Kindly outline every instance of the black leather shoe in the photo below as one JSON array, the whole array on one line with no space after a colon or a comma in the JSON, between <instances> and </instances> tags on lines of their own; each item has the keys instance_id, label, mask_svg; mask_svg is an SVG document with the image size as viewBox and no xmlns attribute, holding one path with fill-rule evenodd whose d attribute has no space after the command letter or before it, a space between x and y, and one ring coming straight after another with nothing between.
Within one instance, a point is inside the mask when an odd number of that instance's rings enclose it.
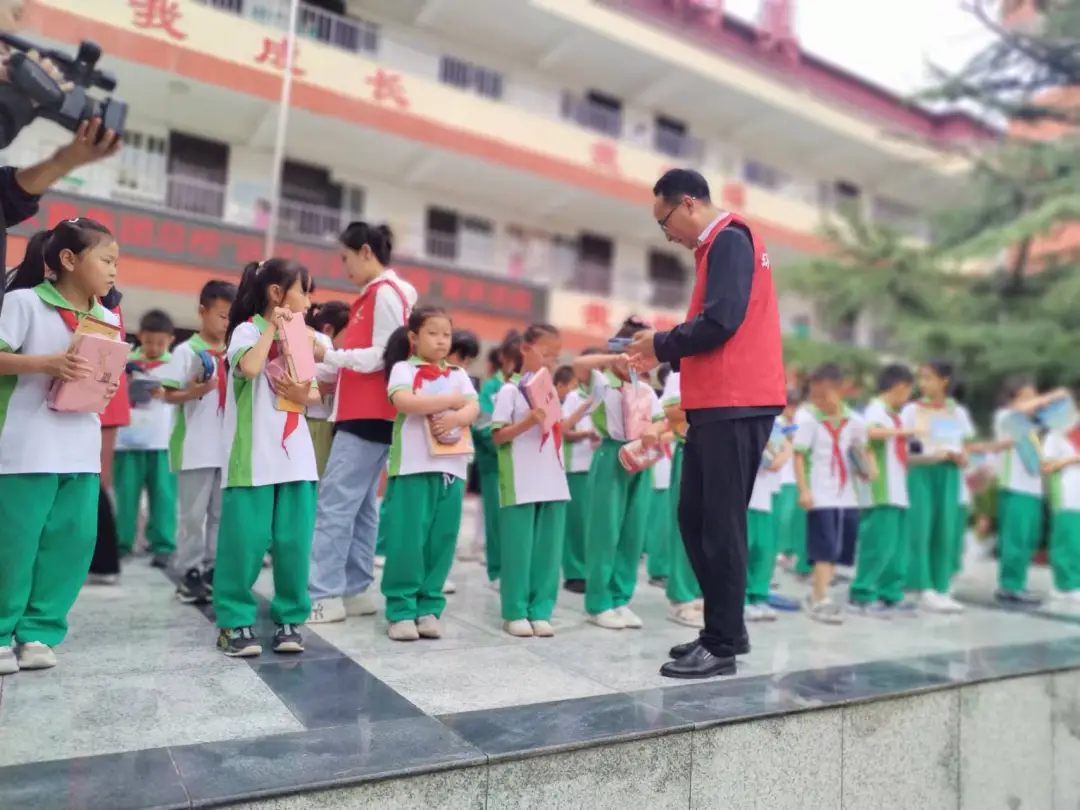
<instances>
[{"instance_id":1,"label":"black leather shoe","mask_svg":"<svg viewBox=\"0 0 1080 810\"><path fill-rule=\"evenodd\" d=\"M585 594L585 580L581 579L569 579L564 581L564 589L570 592L578 594Z\"/></svg>"},{"instance_id":2,"label":"black leather shoe","mask_svg":"<svg viewBox=\"0 0 1080 810\"><path fill-rule=\"evenodd\" d=\"M673 646L669 651L669 659L677 660L685 656L700 645L700 641L696 639L693 641ZM738 656L744 656L750 653L750 646L748 638L744 638L735 644L735 654Z\"/></svg>"},{"instance_id":3,"label":"black leather shoe","mask_svg":"<svg viewBox=\"0 0 1080 810\"><path fill-rule=\"evenodd\" d=\"M680 659L666 663L660 668L660 674L664 677L679 679L703 679L721 676L735 675L737 670L735 657L717 657L698 644L692 651Z\"/></svg>"}]
</instances>

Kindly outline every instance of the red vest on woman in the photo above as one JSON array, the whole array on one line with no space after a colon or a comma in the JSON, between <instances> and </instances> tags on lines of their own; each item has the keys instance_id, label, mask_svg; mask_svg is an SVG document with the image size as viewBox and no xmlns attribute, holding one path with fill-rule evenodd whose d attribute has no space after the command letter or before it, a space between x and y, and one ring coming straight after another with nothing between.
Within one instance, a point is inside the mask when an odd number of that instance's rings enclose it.
<instances>
[{"instance_id":1,"label":"red vest on woman","mask_svg":"<svg viewBox=\"0 0 1080 810\"><path fill-rule=\"evenodd\" d=\"M339 372L335 398L336 410L334 418L336 422L363 419L393 420L398 413L388 400L385 372L381 370L370 373L362 373L342 368ZM407 320L409 310L406 295L391 279L381 279L370 284L352 305L348 324L343 332L341 349L363 349L372 347L376 298L379 289L385 285L390 286L401 300L403 319Z\"/></svg>"},{"instance_id":2,"label":"red vest on woman","mask_svg":"<svg viewBox=\"0 0 1080 810\"><path fill-rule=\"evenodd\" d=\"M127 387L127 373L121 375L119 388L100 417L101 428L112 428L125 426L129 424L131 411ZM119 318L121 339L125 338L122 314L120 306L111 311Z\"/></svg>"},{"instance_id":3,"label":"red vest on woman","mask_svg":"<svg viewBox=\"0 0 1080 810\"><path fill-rule=\"evenodd\" d=\"M777 299L769 259L763 244L741 218L728 213L712 230L695 251L696 278L686 319L690 320L703 313L708 269L708 254L719 231L733 225L743 226L751 233L755 262L750 296L744 320L733 336L718 348L709 352L682 358L680 366L681 403L684 410L715 408L784 406L786 402L786 385Z\"/></svg>"}]
</instances>

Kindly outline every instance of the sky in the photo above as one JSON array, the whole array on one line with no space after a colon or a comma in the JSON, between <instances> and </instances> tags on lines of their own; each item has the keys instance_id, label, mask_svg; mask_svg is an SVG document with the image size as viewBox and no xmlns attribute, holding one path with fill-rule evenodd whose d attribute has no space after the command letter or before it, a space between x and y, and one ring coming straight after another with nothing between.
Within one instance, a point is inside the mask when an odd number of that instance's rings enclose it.
<instances>
[{"instance_id":1,"label":"sky","mask_svg":"<svg viewBox=\"0 0 1080 810\"><path fill-rule=\"evenodd\" d=\"M974 16L963 10L962 0L796 0L796 22L802 46L805 50L900 93L908 93L925 85L927 60L948 68L959 67L987 41L985 30ZM751 21L756 21L761 0L724 0L725 13Z\"/></svg>"}]
</instances>

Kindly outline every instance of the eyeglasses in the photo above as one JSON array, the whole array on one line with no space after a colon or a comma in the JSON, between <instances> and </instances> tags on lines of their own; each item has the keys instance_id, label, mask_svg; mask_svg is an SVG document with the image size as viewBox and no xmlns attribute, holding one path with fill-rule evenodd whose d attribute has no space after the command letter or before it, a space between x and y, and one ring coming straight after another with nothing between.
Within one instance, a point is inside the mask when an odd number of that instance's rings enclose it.
<instances>
[{"instance_id":1,"label":"eyeglasses","mask_svg":"<svg viewBox=\"0 0 1080 810\"><path fill-rule=\"evenodd\" d=\"M662 231L667 231L667 223L675 212L681 207L683 202L687 200L693 200L697 198L685 196L660 220L657 221Z\"/></svg>"}]
</instances>

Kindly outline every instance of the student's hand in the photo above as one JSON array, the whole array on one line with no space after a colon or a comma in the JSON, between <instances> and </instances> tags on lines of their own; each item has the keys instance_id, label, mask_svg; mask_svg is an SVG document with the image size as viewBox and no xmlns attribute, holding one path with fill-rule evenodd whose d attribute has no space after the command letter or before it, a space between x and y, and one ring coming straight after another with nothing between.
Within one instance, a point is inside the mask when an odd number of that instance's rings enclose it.
<instances>
[{"instance_id":1,"label":"student's hand","mask_svg":"<svg viewBox=\"0 0 1080 810\"><path fill-rule=\"evenodd\" d=\"M42 373L66 382L70 382L82 379L90 375L92 370L88 361L74 353L65 351L43 357L42 365Z\"/></svg>"},{"instance_id":2,"label":"student's hand","mask_svg":"<svg viewBox=\"0 0 1080 810\"><path fill-rule=\"evenodd\" d=\"M218 382L216 374L205 381L199 382L192 381L187 388L186 393L193 399L200 399L207 394L217 389Z\"/></svg>"},{"instance_id":3,"label":"student's hand","mask_svg":"<svg viewBox=\"0 0 1080 810\"><path fill-rule=\"evenodd\" d=\"M336 380L330 381L319 380L318 386L321 397L325 397L333 395L336 391Z\"/></svg>"},{"instance_id":4,"label":"student's hand","mask_svg":"<svg viewBox=\"0 0 1080 810\"><path fill-rule=\"evenodd\" d=\"M164 386L158 386L149 390L149 395L152 399L163 400L165 396L165 391Z\"/></svg>"},{"instance_id":5,"label":"student's hand","mask_svg":"<svg viewBox=\"0 0 1080 810\"><path fill-rule=\"evenodd\" d=\"M813 497L811 491L808 489L803 489L799 491L798 498L798 505L805 510L809 510L813 508Z\"/></svg>"},{"instance_id":6,"label":"student's hand","mask_svg":"<svg viewBox=\"0 0 1080 810\"><path fill-rule=\"evenodd\" d=\"M120 379L116 378L115 380L107 384L105 393L106 401L110 401L118 392L120 385Z\"/></svg>"},{"instance_id":7,"label":"student's hand","mask_svg":"<svg viewBox=\"0 0 1080 810\"><path fill-rule=\"evenodd\" d=\"M1041 465L1041 472L1045 475L1051 475L1057 472L1061 469L1062 465L1060 461L1043 461Z\"/></svg>"},{"instance_id":8,"label":"student's hand","mask_svg":"<svg viewBox=\"0 0 1080 810\"><path fill-rule=\"evenodd\" d=\"M448 407L450 410L457 411L465 407L466 403L466 400L463 394L459 389L455 388L453 391L446 395L448 398Z\"/></svg>"},{"instance_id":9,"label":"student's hand","mask_svg":"<svg viewBox=\"0 0 1080 810\"><path fill-rule=\"evenodd\" d=\"M787 459L785 459L781 456L777 455L772 462L767 468L767 471L772 472L777 472L783 468L786 463Z\"/></svg>"},{"instance_id":10,"label":"student's hand","mask_svg":"<svg viewBox=\"0 0 1080 810\"><path fill-rule=\"evenodd\" d=\"M313 346L313 351L315 362L321 362L324 360L327 349L321 341L315 340Z\"/></svg>"},{"instance_id":11,"label":"student's hand","mask_svg":"<svg viewBox=\"0 0 1080 810\"><path fill-rule=\"evenodd\" d=\"M652 448L660 443L660 438L665 428L664 422L654 422L642 433L641 438L643 447L648 448Z\"/></svg>"},{"instance_id":12,"label":"student's hand","mask_svg":"<svg viewBox=\"0 0 1080 810\"><path fill-rule=\"evenodd\" d=\"M628 378L630 375L632 365L629 355L625 354L617 355L612 365L613 370L621 377ZM644 368L640 368L634 363L634 370L645 370Z\"/></svg>"},{"instance_id":13,"label":"student's hand","mask_svg":"<svg viewBox=\"0 0 1080 810\"><path fill-rule=\"evenodd\" d=\"M959 452L951 451L946 453L946 460L950 461L960 467L965 467L968 461L966 452L960 451Z\"/></svg>"},{"instance_id":14,"label":"student's hand","mask_svg":"<svg viewBox=\"0 0 1080 810\"><path fill-rule=\"evenodd\" d=\"M433 435L437 438L441 438L446 434L455 429L465 427L468 422L462 416L460 410L455 410L442 413L436 416L430 417L430 424Z\"/></svg>"},{"instance_id":15,"label":"student's hand","mask_svg":"<svg viewBox=\"0 0 1080 810\"><path fill-rule=\"evenodd\" d=\"M541 408L534 408L527 415L526 419L530 424L539 426L542 425L546 417L546 411Z\"/></svg>"},{"instance_id":16,"label":"student's hand","mask_svg":"<svg viewBox=\"0 0 1080 810\"><path fill-rule=\"evenodd\" d=\"M286 372L276 379L272 384L276 394L295 403L307 406L311 388L310 381L306 382L301 382L294 380L290 374Z\"/></svg>"},{"instance_id":17,"label":"student's hand","mask_svg":"<svg viewBox=\"0 0 1080 810\"><path fill-rule=\"evenodd\" d=\"M290 309L282 307L275 307L271 315L271 321L275 328L279 328L283 326L283 324L291 320L294 314Z\"/></svg>"}]
</instances>

